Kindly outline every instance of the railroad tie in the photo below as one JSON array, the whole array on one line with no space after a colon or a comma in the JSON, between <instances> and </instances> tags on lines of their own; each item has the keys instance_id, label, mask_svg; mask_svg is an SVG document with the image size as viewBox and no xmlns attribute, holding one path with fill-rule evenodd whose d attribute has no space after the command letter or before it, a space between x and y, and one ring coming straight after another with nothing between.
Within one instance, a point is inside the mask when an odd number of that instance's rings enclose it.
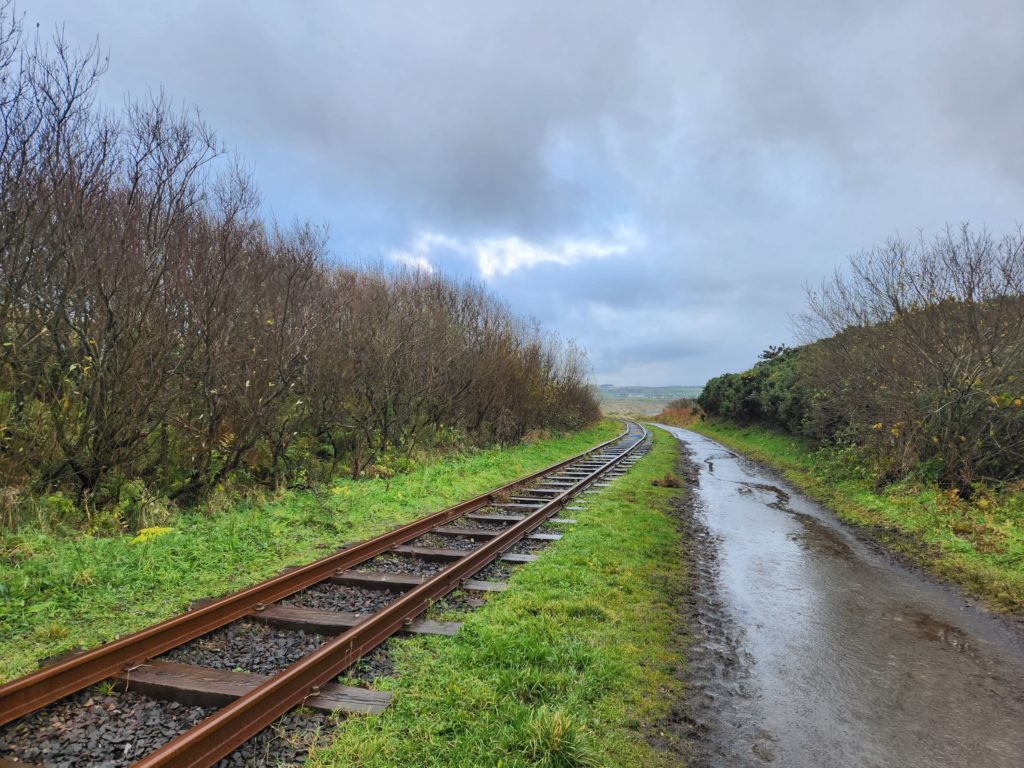
<instances>
[{"instance_id":1,"label":"railroad tie","mask_svg":"<svg viewBox=\"0 0 1024 768\"><path fill-rule=\"evenodd\" d=\"M472 550L458 550L401 545L390 548L389 552L395 554L419 557L425 560L449 561L462 559L473 552ZM527 563L536 561L538 556L512 553L504 553L497 558L506 562L521 563Z\"/></svg>"},{"instance_id":2,"label":"railroad tie","mask_svg":"<svg viewBox=\"0 0 1024 768\"><path fill-rule=\"evenodd\" d=\"M470 579L461 583L461 588L470 591L491 591L495 592L504 591L508 586L508 582L502 582L479 580Z\"/></svg>"},{"instance_id":3,"label":"railroad tie","mask_svg":"<svg viewBox=\"0 0 1024 768\"><path fill-rule=\"evenodd\" d=\"M472 513L464 515L465 519L481 522L508 523L515 523L525 519L525 516L519 515L503 515L487 514Z\"/></svg>"},{"instance_id":4,"label":"railroad tie","mask_svg":"<svg viewBox=\"0 0 1024 768\"><path fill-rule=\"evenodd\" d=\"M331 578L332 582L340 585L360 587L366 589L384 589L396 591L406 591L423 582L424 577L384 572L345 571ZM470 579L462 582L461 587L466 590L475 591L503 591L508 587L506 582L487 581Z\"/></svg>"},{"instance_id":5,"label":"railroad tie","mask_svg":"<svg viewBox=\"0 0 1024 768\"><path fill-rule=\"evenodd\" d=\"M116 675L115 679L123 688L155 698L174 701L190 706L221 707L247 694L270 678L266 675L229 671L172 662L150 662ZM320 685L319 694L306 698L304 705L321 711L357 714L376 714L384 711L391 702L391 693L335 684Z\"/></svg>"},{"instance_id":6,"label":"railroad tie","mask_svg":"<svg viewBox=\"0 0 1024 768\"><path fill-rule=\"evenodd\" d=\"M406 591L423 583L424 577L415 575L386 572L376 572L347 570L337 573L328 580L332 583L347 586L352 586L367 589L382 589L396 591Z\"/></svg>"},{"instance_id":7,"label":"railroad tie","mask_svg":"<svg viewBox=\"0 0 1024 768\"><path fill-rule=\"evenodd\" d=\"M283 605L271 605L253 611L249 616L258 622L291 630L324 635L336 635L358 624L366 618L367 614L338 611L330 611ZM458 622L442 622L419 618L404 627L402 631L408 633L453 636L462 625Z\"/></svg>"}]
</instances>

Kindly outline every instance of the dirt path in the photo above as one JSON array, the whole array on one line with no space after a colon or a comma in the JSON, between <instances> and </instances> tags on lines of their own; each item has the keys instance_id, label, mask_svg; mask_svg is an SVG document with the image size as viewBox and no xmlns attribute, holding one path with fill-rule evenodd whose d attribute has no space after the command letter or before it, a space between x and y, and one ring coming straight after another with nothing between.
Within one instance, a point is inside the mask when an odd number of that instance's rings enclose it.
<instances>
[{"instance_id":1,"label":"dirt path","mask_svg":"<svg viewBox=\"0 0 1024 768\"><path fill-rule=\"evenodd\" d=\"M766 470L704 437L681 429L669 428L690 450L691 473L697 481L688 521L693 563L692 599L690 604L689 697L680 706L675 726L693 744L688 766L860 766L1018 768L1024 764L1024 642L1010 627L973 607L955 592L911 572L859 539L826 510L804 498Z\"/></svg>"}]
</instances>

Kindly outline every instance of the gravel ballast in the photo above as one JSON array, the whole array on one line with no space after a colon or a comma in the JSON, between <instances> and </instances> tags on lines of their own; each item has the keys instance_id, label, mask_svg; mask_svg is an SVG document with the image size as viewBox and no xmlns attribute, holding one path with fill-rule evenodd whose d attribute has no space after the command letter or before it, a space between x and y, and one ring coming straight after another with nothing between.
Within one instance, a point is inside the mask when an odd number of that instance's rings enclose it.
<instances>
[{"instance_id":1,"label":"gravel ballast","mask_svg":"<svg viewBox=\"0 0 1024 768\"><path fill-rule=\"evenodd\" d=\"M551 542L543 541L538 541L524 538L517 542L510 548L509 552L519 554L537 554L548 546Z\"/></svg>"},{"instance_id":2,"label":"gravel ballast","mask_svg":"<svg viewBox=\"0 0 1024 768\"><path fill-rule=\"evenodd\" d=\"M80 692L20 719L0 729L0 757L59 768L75 768L82 766L113 768L129 765L195 725L214 710L151 699L134 693L118 693L103 695L93 689Z\"/></svg>"},{"instance_id":3,"label":"gravel ballast","mask_svg":"<svg viewBox=\"0 0 1024 768\"><path fill-rule=\"evenodd\" d=\"M108 695L93 689L80 692L0 728L0 757L55 768L121 768L129 766L213 714L216 710L154 699L131 692L118 692ZM306 754L328 719L326 714L300 709L287 714L216 764L218 768L248 768L252 766L297 766L303 763Z\"/></svg>"},{"instance_id":4,"label":"gravel ballast","mask_svg":"<svg viewBox=\"0 0 1024 768\"><path fill-rule=\"evenodd\" d=\"M508 580L515 573L515 569L520 566L496 560L476 573L473 578L477 580L503 582Z\"/></svg>"},{"instance_id":5,"label":"gravel ballast","mask_svg":"<svg viewBox=\"0 0 1024 768\"><path fill-rule=\"evenodd\" d=\"M319 635L271 627L248 619L242 619L172 650L161 656L159 660L176 662L230 671L234 670L267 675L275 673L316 650L325 639Z\"/></svg>"},{"instance_id":6,"label":"gravel ballast","mask_svg":"<svg viewBox=\"0 0 1024 768\"><path fill-rule=\"evenodd\" d=\"M468 612L485 604L485 600L476 593L459 589L454 591L432 604L425 615L429 618L452 618L451 614L459 614Z\"/></svg>"},{"instance_id":7,"label":"gravel ballast","mask_svg":"<svg viewBox=\"0 0 1024 768\"><path fill-rule=\"evenodd\" d=\"M368 589L325 583L315 585L280 601L281 605L300 607L321 610L348 612L362 614L373 613L385 607L400 597L402 592L383 589Z\"/></svg>"},{"instance_id":8,"label":"gravel ballast","mask_svg":"<svg viewBox=\"0 0 1024 768\"><path fill-rule=\"evenodd\" d=\"M512 520L508 522L493 522L481 521L465 518L459 518L451 523L451 527L457 527L477 530L492 531L502 531L507 529L516 521Z\"/></svg>"},{"instance_id":9,"label":"gravel ballast","mask_svg":"<svg viewBox=\"0 0 1024 768\"><path fill-rule=\"evenodd\" d=\"M355 570L368 572L379 571L414 575L431 576L438 573L446 567L447 563L439 561L429 561L416 557L403 555L381 554L357 566Z\"/></svg>"},{"instance_id":10,"label":"gravel ballast","mask_svg":"<svg viewBox=\"0 0 1024 768\"><path fill-rule=\"evenodd\" d=\"M440 535L432 533L427 533L410 542L411 546L430 548L461 550L469 551L478 548L483 542L468 537L456 536Z\"/></svg>"},{"instance_id":11,"label":"gravel ballast","mask_svg":"<svg viewBox=\"0 0 1024 768\"><path fill-rule=\"evenodd\" d=\"M389 639L368 654L361 657L358 661L342 674L338 681L347 684L353 684L353 680L361 684L371 684L379 678L394 675L394 665L391 655L391 646L392 640Z\"/></svg>"}]
</instances>

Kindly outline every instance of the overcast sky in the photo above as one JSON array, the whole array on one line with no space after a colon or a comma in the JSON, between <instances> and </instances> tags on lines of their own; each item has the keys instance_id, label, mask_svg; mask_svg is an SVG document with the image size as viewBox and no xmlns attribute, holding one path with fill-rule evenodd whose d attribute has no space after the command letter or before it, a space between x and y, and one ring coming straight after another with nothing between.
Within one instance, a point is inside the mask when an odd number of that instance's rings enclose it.
<instances>
[{"instance_id":1,"label":"overcast sky","mask_svg":"<svg viewBox=\"0 0 1024 768\"><path fill-rule=\"evenodd\" d=\"M18 5L29 24L48 34L61 23L70 42L87 45L97 38L111 60L100 94L110 104L163 87L169 97L196 105L227 146L250 160L269 212L285 220L300 217L330 224L333 258L395 260L482 280L514 308L587 348L598 384L698 384L723 371L747 368L766 345L792 340L788 316L802 307L804 283L816 283L851 253L898 233L911 236L965 220L1003 234L1024 218L1024 1L1013 0L661 2L529 1L401 2L121 2L93 0L35 0Z\"/></svg>"}]
</instances>

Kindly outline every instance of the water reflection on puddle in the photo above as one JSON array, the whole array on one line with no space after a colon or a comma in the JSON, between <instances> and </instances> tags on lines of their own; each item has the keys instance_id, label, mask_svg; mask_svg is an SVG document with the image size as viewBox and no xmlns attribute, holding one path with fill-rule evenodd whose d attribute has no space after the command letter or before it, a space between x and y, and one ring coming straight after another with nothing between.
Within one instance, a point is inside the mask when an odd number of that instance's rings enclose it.
<instances>
[{"instance_id":1,"label":"water reflection on puddle","mask_svg":"<svg viewBox=\"0 0 1024 768\"><path fill-rule=\"evenodd\" d=\"M747 694L721 706L727 716L709 722L709 737L731 746L731 754L722 756L721 765L762 765L769 760L784 766L899 766L903 767L980 766L996 768L1024 766L1024 645L1006 626L968 605L959 596L902 568L864 544L830 514L765 471L699 435L673 430L692 450L701 472L696 492L710 540L715 541L715 561L707 591L720 603L720 626L733 626L737 661ZM729 694L725 679L692 681L720 698Z\"/></svg>"}]
</instances>

